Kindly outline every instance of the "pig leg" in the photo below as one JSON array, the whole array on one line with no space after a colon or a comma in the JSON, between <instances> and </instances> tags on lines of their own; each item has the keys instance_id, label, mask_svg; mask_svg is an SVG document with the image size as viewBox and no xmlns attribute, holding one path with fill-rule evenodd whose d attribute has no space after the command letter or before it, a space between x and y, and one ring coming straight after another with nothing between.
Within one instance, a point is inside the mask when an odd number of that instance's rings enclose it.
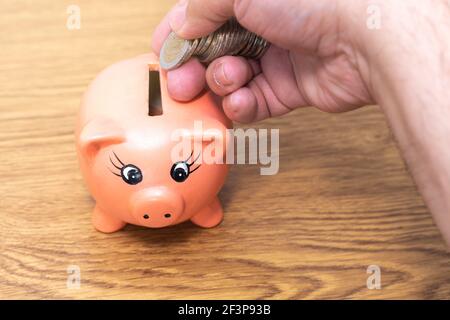
<instances>
[{"instance_id":1,"label":"pig leg","mask_svg":"<svg viewBox=\"0 0 450 320\"><path fill-rule=\"evenodd\" d=\"M223 210L219 200L216 196L211 204L202 209L201 211L191 218L192 222L197 225L204 228L211 228L217 226L223 219Z\"/></svg>"},{"instance_id":2,"label":"pig leg","mask_svg":"<svg viewBox=\"0 0 450 320\"><path fill-rule=\"evenodd\" d=\"M117 231L123 228L126 224L126 223L116 218L106 214L96 205L93 214L93 219L92 217L94 227L99 231L103 232L104 233L112 233Z\"/></svg>"}]
</instances>

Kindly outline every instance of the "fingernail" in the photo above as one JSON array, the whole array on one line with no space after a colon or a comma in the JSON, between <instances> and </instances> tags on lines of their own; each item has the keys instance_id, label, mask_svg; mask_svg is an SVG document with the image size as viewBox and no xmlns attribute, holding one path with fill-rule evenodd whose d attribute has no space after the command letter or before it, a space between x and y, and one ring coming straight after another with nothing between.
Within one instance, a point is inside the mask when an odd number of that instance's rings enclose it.
<instances>
[{"instance_id":1,"label":"fingernail","mask_svg":"<svg viewBox=\"0 0 450 320\"><path fill-rule=\"evenodd\" d=\"M183 26L186 20L186 12L188 1L189 0L180 0L174 8L169 21L170 26L173 31L179 31Z\"/></svg>"},{"instance_id":2,"label":"fingernail","mask_svg":"<svg viewBox=\"0 0 450 320\"><path fill-rule=\"evenodd\" d=\"M223 63L219 63L214 67L213 74L213 78L215 83L220 87L228 86L234 83L228 78L225 64Z\"/></svg>"}]
</instances>

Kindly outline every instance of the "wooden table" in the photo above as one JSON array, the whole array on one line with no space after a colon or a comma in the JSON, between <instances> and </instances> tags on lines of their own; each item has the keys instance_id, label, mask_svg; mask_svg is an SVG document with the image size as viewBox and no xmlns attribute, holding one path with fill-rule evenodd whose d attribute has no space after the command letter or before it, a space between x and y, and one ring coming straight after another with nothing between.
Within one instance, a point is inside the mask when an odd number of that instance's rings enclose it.
<instances>
[{"instance_id":1,"label":"wooden table","mask_svg":"<svg viewBox=\"0 0 450 320\"><path fill-rule=\"evenodd\" d=\"M258 166L241 165L233 167L221 195L226 211L225 221L217 228L209 230L200 229L188 223L170 228L154 230L129 225L124 231L108 235L97 232L92 228L90 217L93 204L80 175L75 154L73 130L80 97L89 82L100 70L113 62L149 51L152 31L172 3L154 0L76 1L81 9L81 30L68 30L66 26L68 1L14 1L0 0L0 25L0 298L141 298L145 299L186 298L272 298L276 299L353 298L450 298L450 256L400 157L390 133L378 108L369 107L343 115L325 114L311 108L299 110L281 118L257 123L256 128L280 128L280 172L273 176L260 176ZM378 265L381 269L381 289L369 290L366 285L368 265ZM72 264L80 268L81 287L67 286L68 270Z\"/></svg>"}]
</instances>

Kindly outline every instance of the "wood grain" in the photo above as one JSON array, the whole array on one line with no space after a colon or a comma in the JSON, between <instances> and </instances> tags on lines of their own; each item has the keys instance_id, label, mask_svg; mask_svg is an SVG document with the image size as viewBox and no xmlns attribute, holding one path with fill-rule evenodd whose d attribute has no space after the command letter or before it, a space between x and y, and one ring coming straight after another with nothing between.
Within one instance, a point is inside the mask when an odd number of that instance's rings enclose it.
<instances>
[{"instance_id":1,"label":"wood grain","mask_svg":"<svg viewBox=\"0 0 450 320\"><path fill-rule=\"evenodd\" d=\"M258 166L234 166L222 194L226 217L224 223L212 230L202 230L188 223L167 229L153 230L132 226L119 233L107 235L96 232L91 225L90 215L93 205L79 173L75 155L73 129L81 94L95 74L111 63L149 51L151 32L173 2L142 0L91 1L80 0L82 23L80 30L69 31L66 27L68 1L1 1L0 23L0 298L103 298L140 298L144 299L185 298L273 298L277 299L354 298L426 298L450 298L450 257L431 218L403 164L382 115L376 106L343 115L325 114L313 109L302 109L281 118L259 123L256 128L280 128L280 173L273 176L260 176ZM373 264L379 265L382 273L382 290L370 290L366 288L367 267ZM81 272L81 287L77 289L66 288L68 265L79 265Z\"/></svg>"}]
</instances>

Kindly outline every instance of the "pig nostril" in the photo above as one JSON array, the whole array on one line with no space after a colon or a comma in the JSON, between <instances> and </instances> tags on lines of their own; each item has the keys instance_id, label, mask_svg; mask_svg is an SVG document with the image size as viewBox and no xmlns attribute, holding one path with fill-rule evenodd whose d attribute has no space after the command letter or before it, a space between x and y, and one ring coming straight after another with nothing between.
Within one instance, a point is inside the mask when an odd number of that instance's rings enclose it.
<instances>
[{"instance_id":1,"label":"pig nostril","mask_svg":"<svg viewBox=\"0 0 450 320\"><path fill-rule=\"evenodd\" d=\"M145 219L149 219L149 215L147 214L146 214L142 217Z\"/></svg>"},{"instance_id":2,"label":"pig nostril","mask_svg":"<svg viewBox=\"0 0 450 320\"><path fill-rule=\"evenodd\" d=\"M167 213L163 216L166 218L170 218L171 216L171 214L169 213Z\"/></svg>"}]
</instances>

